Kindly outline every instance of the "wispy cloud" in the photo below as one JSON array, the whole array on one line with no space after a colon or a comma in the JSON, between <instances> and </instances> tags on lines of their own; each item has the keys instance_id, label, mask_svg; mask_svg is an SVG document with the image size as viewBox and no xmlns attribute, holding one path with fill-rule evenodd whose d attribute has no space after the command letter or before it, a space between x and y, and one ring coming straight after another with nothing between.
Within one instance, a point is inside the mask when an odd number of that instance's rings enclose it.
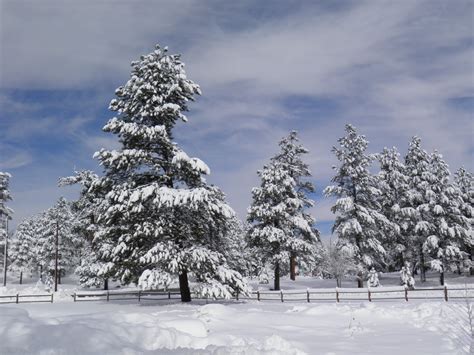
<instances>
[{"instance_id":1,"label":"wispy cloud","mask_svg":"<svg viewBox=\"0 0 474 355\"><path fill-rule=\"evenodd\" d=\"M101 134L99 129L110 115L105 110L115 88L128 79L130 61L151 50L155 42L169 45L172 52L181 52L190 78L202 85L203 96L191 105L190 122L179 127L175 138L190 153L206 160L213 171L210 181L220 185L242 217L250 200L250 188L259 182L255 172L276 152L278 140L293 128L299 130L302 142L312 151L308 158L318 189L315 217L324 223L331 222L330 202L321 198L321 190L330 180L334 158L330 152L346 122L352 122L370 139L370 151L379 151L385 146L397 146L404 151L412 134L421 136L427 149L440 148L453 169L465 164L472 170L474 120L472 116L474 71L472 37L472 1L456 0L448 3L440 1L275 1L271 4L251 1L230 2L186 0L178 2L156 1L118 2L102 1L62 2L50 0L38 1L2 1L0 85L3 89L0 99L0 137L31 155L34 164L36 153L50 157L59 154L66 164L73 160L82 167L99 169L89 156L101 146L114 147L116 142L112 136ZM43 134L61 147L61 152L40 152L33 139ZM59 99L34 98L14 95L35 88L63 94ZM64 170L55 167L57 175Z\"/></svg>"}]
</instances>

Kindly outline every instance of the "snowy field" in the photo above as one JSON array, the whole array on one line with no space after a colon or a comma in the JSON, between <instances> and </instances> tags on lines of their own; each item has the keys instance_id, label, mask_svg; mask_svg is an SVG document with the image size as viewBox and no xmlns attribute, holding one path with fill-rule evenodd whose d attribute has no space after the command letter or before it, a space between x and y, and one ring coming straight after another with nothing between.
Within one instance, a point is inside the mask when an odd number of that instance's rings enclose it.
<instances>
[{"instance_id":1,"label":"snowy field","mask_svg":"<svg viewBox=\"0 0 474 355\"><path fill-rule=\"evenodd\" d=\"M0 310L0 354L235 354L415 354L468 354L471 340L468 330L467 308L465 304L434 302L430 303L336 304L271 304L252 302L247 303L181 304L139 305L132 303L75 303L4 305Z\"/></svg>"},{"instance_id":2,"label":"snowy field","mask_svg":"<svg viewBox=\"0 0 474 355\"><path fill-rule=\"evenodd\" d=\"M184 304L174 301L150 301L139 304L134 301L89 302L73 303L71 295L78 288L71 279L65 279L65 283L55 295L55 304L0 304L0 354L236 354L401 354L468 354L472 340L469 322L467 303L462 299L455 302L434 301L430 302L420 301L405 302L397 301L327 303L232 302L208 303L204 301L194 301L190 304ZM334 280L298 277L296 283L285 278L281 281L283 289L288 291L309 288L334 288ZM34 288L33 279L27 278L25 285L11 284L6 288L0 288L0 294L45 292ZM448 285L472 284L473 277L450 275ZM381 276L382 284L393 287L397 284L395 273ZM437 286L435 274L430 274L426 286ZM268 285L259 285L255 283L253 287L268 291ZM349 280L343 287L354 286Z\"/></svg>"}]
</instances>

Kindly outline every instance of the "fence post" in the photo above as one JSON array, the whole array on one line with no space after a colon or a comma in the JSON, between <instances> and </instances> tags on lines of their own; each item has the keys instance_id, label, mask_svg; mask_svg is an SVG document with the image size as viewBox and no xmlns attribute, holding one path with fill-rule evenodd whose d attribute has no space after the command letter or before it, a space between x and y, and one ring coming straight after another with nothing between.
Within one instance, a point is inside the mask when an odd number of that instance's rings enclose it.
<instances>
[{"instance_id":1,"label":"fence post","mask_svg":"<svg viewBox=\"0 0 474 355\"><path fill-rule=\"evenodd\" d=\"M257 291L257 300L260 301L260 293L261 292Z\"/></svg>"},{"instance_id":2,"label":"fence post","mask_svg":"<svg viewBox=\"0 0 474 355\"><path fill-rule=\"evenodd\" d=\"M405 287L405 299L407 303L408 301L408 289L409 288Z\"/></svg>"},{"instance_id":3,"label":"fence post","mask_svg":"<svg viewBox=\"0 0 474 355\"><path fill-rule=\"evenodd\" d=\"M281 298L281 302L284 302L283 296L283 292L281 291L280 290Z\"/></svg>"},{"instance_id":4,"label":"fence post","mask_svg":"<svg viewBox=\"0 0 474 355\"><path fill-rule=\"evenodd\" d=\"M18 305L19 301L19 295L17 292L16 297L16 302Z\"/></svg>"},{"instance_id":5,"label":"fence post","mask_svg":"<svg viewBox=\"0 0 474 355\"><path fill-rule=\"evenodd\" d=\"M54 293L52 293L51 296L51 303L53 303Z\"/></svg>"},{"instance_id":6,"label":"fence post","mask_svg":"<svg viewBox=\"0 0 474 355\"><path fill-rule=\"evenodd\" d=\"M107 298L106 299L108 303L109 301L109 291L107 291Z\"/></svg>"},{"instance_id":7,"label":"fence post","mask_svg":"<svg viewBox=\"0 0 474 355\"><path fill-rule=\"evenodd\" d=\"M171 294L169 290L168 293L168 299L171 299Z\"/></svg>"},{"instance_id":8,"label":"fence post","mask_svg":"<svg viewBox=\"0 0 474 355\"><path fill-rule=\"evenodd\" d=\"M370 303L372 301L371 296L371 292L369 288L368 291L368 299Z\"/></svg>"},{"instance_id":9,"label":"fence post","mask_svg":"<svg viewBox=\"0 0 474 355\"><path fill-rule=\"evenodd\" d=\"M336 290L336 301L339 302L339 293L337 287Z\"/></svg>"},{"instance_id":10,"label":"fence post","mask_svg":"<svg viewBox=\"0 0 474 355\"><path fill-rule=\"evenodd\" d=\"M309 304L310 300L310 294L308 288L307 290L307 301Z\"/></svg>"},{"instance_id":11,"label":"fence post","mask_svg":"<svg viewBox=\"0 0 474 355\"><path fill-rule=\"evenodd\" d=\"M444 287L444 296L446 303L448 300L448 290L446 284Z\"/></svg>"},{"instance_id":12,"label":"fence post","mask_svg":"<svg viewBox=\"0 0 474 355\"><path fill-rule=\"evenodd\" d=\"M141 302L141 290L139 290L138 293L138 302Z\"/></svg>"}]
</instances>

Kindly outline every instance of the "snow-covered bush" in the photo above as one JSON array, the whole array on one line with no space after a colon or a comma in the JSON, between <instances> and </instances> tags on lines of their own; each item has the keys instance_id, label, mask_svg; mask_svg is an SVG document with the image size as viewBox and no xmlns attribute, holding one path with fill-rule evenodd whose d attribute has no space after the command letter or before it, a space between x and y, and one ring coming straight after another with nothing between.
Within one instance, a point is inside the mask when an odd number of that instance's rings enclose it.
<instances>
[{"instance_id":1,"label":"snow-covered bush","mask_svg":"<svg viewBox=\"0 0 474 355\"><path fill-rule=\"evenodd\" d=\"M407 287L405 288L413 289L415 285L415 281L411 274L410 266L407 264L402 267L402 268L400 272L400 283L401 285Z\"/></svg>"},{"instance_id":2,"label":"snow-covered bush","mask_svg":"<svg viewBox=\"0 0 474 355\"><path fill-rule=\"evenodd\" d=\"M379 287L380 285L378 274L374 268L372 267L369 272L368 278L367 282L369 287Z\"/></svg>"}]
</instances>

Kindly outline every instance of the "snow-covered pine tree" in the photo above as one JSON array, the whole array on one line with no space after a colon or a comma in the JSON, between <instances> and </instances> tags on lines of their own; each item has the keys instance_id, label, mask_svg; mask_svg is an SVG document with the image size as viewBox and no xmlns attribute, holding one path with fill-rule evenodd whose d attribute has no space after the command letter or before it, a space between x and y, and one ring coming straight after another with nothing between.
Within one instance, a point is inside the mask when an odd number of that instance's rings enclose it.
<instances>
[{"instance_id":1,"label":"snow-covered pine tree","mask_svg":"<svg viewBox=\"0 0 474 355\"><path fill-rule=\"evenodd\" d=\"M429 155L421 146L421 139L415 135L410 142L408 151L405 160L406 174L408 177L409 186L407 204L402 210L405 221L406 238L412 246L413 252L417 254L417 259L410 260L412 267L415 272L417 265L420 272L420 279L422 282L426 281L425 268L425 255L423 250L423 246L429 234L429 228L424 228L428 223L418 211L419 206L427 203L426 195L432 180L430 168L430 159Z\"/></svg>"},{"instance_id":2,"label":"snow-covered pine tree","mask_svg":"<svg viewBox=\"0 0 474 355\"><path fill-rule=\"evenodd\" d=\"M80 284L84 287L98 287L103 285L104 290L108 290L108 279L106 275L101 275L101 271L104 270L104 266L100 259L99 253L100 249L98 243L102 240L95 240L94 235L97 231L98 225L96 221L99 213L98 208L99 203L104 201L104 196L100 196L93 193L91 189L93 185L99 178L93 171L76 171L76 175L60 179L59 186L66 186L80 184L81 186L80 196L78 200L73 202L71 208L75 215L75 222L72 227L74 232L80 240L81 244L81 249L79 265L74 271L79 277Z\"/></svg>"},{"instance_id":3,"label":"snow-covered pine tree","mask_svg":"<svg viewBox=\"0 0 474 355\"><path fill-rule=\"evenodd\" d=\"M144 288L166 287L178 277L182 301L187 302L191 300L188 276L194 277L196 284L195 291L204 297L231 297L232 292L245 291L247 287L241 275L228 267L222 252L224 226L233 215L233 210L224 202L224 194L216 187L207 185L203 176L211 173L206 164L199 159L189 157L173 140L172 131L178 121L188 121L184 113L188 108L188 104L200 91L199 86L187 78L179 55L170 55L166 49L156 45L156 50L132 63L132 73L127 83L116 90L116 99L111 101L110 109L118 114L104 126L104 131L117 134L122 148L118 150L102 150L94 154L104 168L104 176L94 183L92 190L106 199L99 205L98 228L95 236L101 248L100 256L106 267L100 273L120 280L123 284L138 283Z\"/></svg>"},{"instance_id":4,"label":"snow-covered pine tree","mask_svg":"<svg viewBox=\"0 0 474 355\"><path fill-rule=\"evenodd\" d=\"M428 234L423 246L423 251L432 257L431 264L432 269L440 272L440 284L444 286L444 279L445 271L453 268L468 255L462 251L462 247L466 242L470 245L474 245L470 231L470 220L461 214L461 208L463 201L460 192L449 180L450 174L448 166L443 159L441 154L435 151L431 156L430 162L431 178L426 195L426 202L418 207L418 211L421 216L422 222L419 223L420 229L427 230Z\"/></svg>"},{"instance_id":5,"label":"snow-covered pine tree","mask_svg":"<svg viewBox=\"0 0 474 355\"><path fill-rule=\"evenodd\" d=\"M252 203L248 210L248 221L251 223L248 234L251 245L257 247L261 256L264 265L270 263L274 269L274 290L280 290L280 280L281 268L289 264L292 255L309 262L320 256L319 239L319 232L313 227L314 219L304 210L312 205L312 201L307 197L307 193L314 189L311 183L303 181L303 178L310 175L307 165L301 161L300 155L307 151L297 143L296 133L292 132L289 137L285 137L280 143L281 150L258 174L261 180L261 185L252 190Z\"/></svg>"},{"instance_id":6,"label":"snow-covered pine tree","mask_svg":"<svg viewBox=\"0 0 474 355\"><path fill-rule=\"evenodd\" d=\"M379 212L381 208L379 203L381 192L378 186L378 179L370 173L369 168L375 157L366 153L368 142L364 135L359 135L353 125L347 124L345 128L346 135L338 140L340 148L334 147L332 149L341 165L332 168L337 172L332 181L336 185L328 186L325 190L326 196L336 196L337 200L331 211L337 215L332 232L337 234L339 247L345 249L354 256L359 269L357 274L358 282L358 287L363 287L364 274L371 267L383 264L386 252L381 242L382 235L385 231L389 231L393 228L391 224L383 214Z\"/></svg>"},{"instance_id":7,"label":"snow-covered pine tree","mask_svg":"<svg viewBox=\"0 0 474 355\"><path fill-rule=\"evenodd\" d=\"M36 240L35 227L35 222L34 218L27 218L18 225L14 235L9 253L9 259L11 260L10 267L11 269L20 273L20 284L22 284L23 278L23 274L29 271L30 273L36 267L35 262L36 258L35 247Z\"/></svg>"},{"instance_id":8,"label":"snow-covered pine tree","mask_svg":"<svg viewBox=\"0 0 474 355\"><path fill-rule=\"evenodd\" d=\"M463 243L463 250L469 255L470 263L470 275L474 275L474 246L472 243L473 234L474 216L474 181L473 174L467 171L465 168L461 167L456 171L454 179L455 184L459 190L462 201L460 206L461 212L465 218L470 220L469 240Z\"/></svg>"},{"instance_id":9,"label":"snow-covered pine tree","mask_svg":"<svg viewBox=\"0 0 474 355\"><path fill-rule=\"evenodd\" d=\"M12 218L13 210L6 205L12 198L9 189L9 185L11 177L9 173L0 172L0 240L2 244L2 259L6 264L8 253L8 220ZM4 286L6 283L6 274L7 266L3 264L4 268L3 280Z\"/></svg>"},{"instance_id":10,"label":"snow-covered pine tree","mask_svg":"<svg viewBox=\"0 0 474 355\"><path fill-rule=\"evenodd\" d=\"M42 256L42 267L43 271L50 275L55 275L56 267L56 250L58 250L58 283L61 283L61 276L64 276L67 271L78 264L78 257L81 243L77 235L73 232L73 228L75 217L71 210L70 205L62 196L54 206L47 210L42 216L39 228L40 230L40 244L39 251Z\"/></svg>"},{"instance_id":11,"label":"snow-covered pine tree","mask_svg":"<svg viewBox=\"0 0 474 355\"><path fill-rule=\"evenodd\" d=\"M293 237L306 240L310 243L317 243L320 247L319 231L313 227L315 220L308 211L307 209L314 206L314 201L307 196L314 192L315 188L312 182L306 179L311 178L311 173L308 165L303 160L303 155L310 153L305 147L300 144L296 131L291 131L289 135L283 138L279 143L280 152L272 159L284 165L295 182L296 198L295 203L296 203L294 211L292 212L294 223L300 226L293 229ZM290 279L296 280L296 273L297 257L302 252L296 249L290 253ZM322 247L313 249L313 260L320 260ZM302 263L305 258L301 258Z\"/></svg>"},{"instance_id":12,"label":"snow-covered pine tree","mask_svg":"<svg viewBox=\"0 0 474 355\"><path fill-rule=\"evenodd\" d=\"M400 160L400 155L394 146L392 149L384 148L381 154L376 154L380 164L380 171L378 175L379 187L381 194L380 198L381 212L392 224L392 228L388 230L382 242L387 252L387 263L389 268L393 270L398 270L405 264L405 260L413 260L411 239L407 237L406 232L407 223L405 221L405 214L410 213L414 214L414 210L409 208L408 197L409 184L405 166Z\"/></svg>"}]
</instances>

